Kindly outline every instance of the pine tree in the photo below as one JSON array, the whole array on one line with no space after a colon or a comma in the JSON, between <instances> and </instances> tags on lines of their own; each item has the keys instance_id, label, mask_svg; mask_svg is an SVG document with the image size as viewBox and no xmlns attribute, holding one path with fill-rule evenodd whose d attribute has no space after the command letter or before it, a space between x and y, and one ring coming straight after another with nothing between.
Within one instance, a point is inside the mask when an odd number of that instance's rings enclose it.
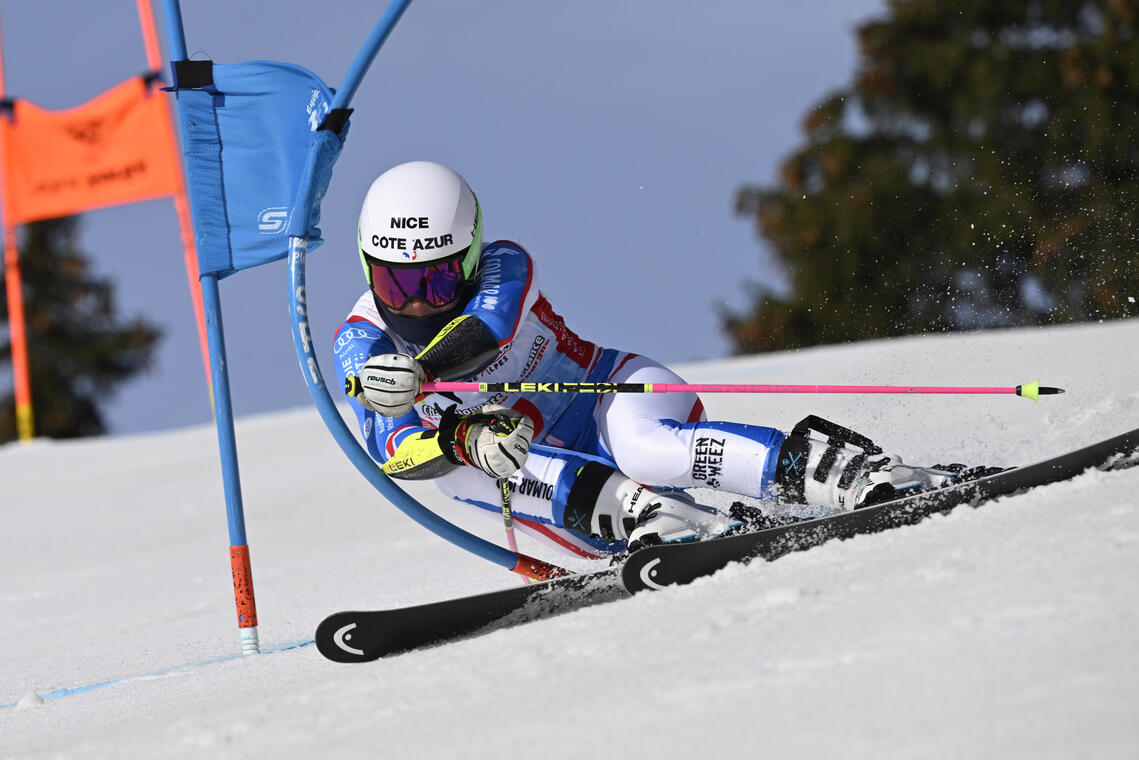
<instances>
[{"instance_id":1,"label":"pine tree","mask_svg":"<svg viewBox=\"0 0 1139 760\"><path fill-rule=\"evenodd\" d=\"M78 217L69 217L28 224L23 229L20 257L36 435L63 438L97 435L107 431L101 408L112 395L116 386L148 367L161 332L140 318L125 322L116 315L113 285L92 275L85 255L78 248ZM13 392L0 399L0 443L17 439ZM0 368L11 373L11 347L6 330L0 349ZM0 319L6 327L8 317L6 293L0 291Z\"/></svg>"},{"instance_id":2,"label":"pine tree","mask_svg":"<svg viewBox=\"0 0 1139 760\"><path fill-rule=\"evenodd\" d=\"M804 118L806 144L783 162L778 187L745 187L737 194L737 212L754 217L759 234L789 273L790 294L760 290L749 313L724 316L739 353L921 332L1106 319L1138 315L1139 273L1136 254L1139 211L1139 32L1135 0L890 0L888 15L859 27L860 63L852 86L824 98Z\"/></svg>"}]
</instances>

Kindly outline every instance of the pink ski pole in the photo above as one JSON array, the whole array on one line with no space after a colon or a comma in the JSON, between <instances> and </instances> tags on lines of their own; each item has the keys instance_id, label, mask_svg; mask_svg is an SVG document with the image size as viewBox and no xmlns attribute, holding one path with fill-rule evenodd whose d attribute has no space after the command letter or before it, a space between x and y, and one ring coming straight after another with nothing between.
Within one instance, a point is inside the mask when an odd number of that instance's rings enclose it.
<instances>
[{"instance_id":1,"label":"pink ski pole","mask_svg":"<svg viewBox=\"0 0 1139 760\"><path fill-rule=\"evenodd\" d=\"M1038 381L1010 387L906 386L852 385L765 385L743 384L658 384L591 382L506 382L492 383L470 382L424 382L422 387L423 392L536 393L772 393L795 394L1003 394L1020 396L1038 401L1040 395L1053 395L1063 393L1064 389L1040 385ZM349 392L353 389L355 378L348 378Z\"/></svg>"}]
</instances>

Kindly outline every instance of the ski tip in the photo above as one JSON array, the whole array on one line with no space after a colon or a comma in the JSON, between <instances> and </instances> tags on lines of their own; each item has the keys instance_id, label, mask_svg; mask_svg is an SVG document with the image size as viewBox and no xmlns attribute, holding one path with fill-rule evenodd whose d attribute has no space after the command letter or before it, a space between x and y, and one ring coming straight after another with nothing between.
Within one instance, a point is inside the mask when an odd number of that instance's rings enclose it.
<instances>
[{"instance_id":1,"label":"ski tip","mask_svg":"<svg viewBox=\"0 0 1139 760\"><path fill-rule=\"evenodd\" d=\"M382 652L356 646L358 622L357 618L366 613L350 612L338 612L327 617L318 625L314 637L318 651L329 660L342 663L351 663L377 660Z\"/></svg>"},{"instance_id":2,"label":"ski tip","mask_svg":"<svg viewBox=\"0 0 1139 760\"><path fill-rule=\"evenodd\" d=\"M1064 389L1056 387L1044 386L1040 386L1039 381L1033 381L1033 382L1016 386L1016 394L1030 399L1034 401L1038 401L1040 395L1055 395L1065 393Z\"/></svg>"}]
</instances>

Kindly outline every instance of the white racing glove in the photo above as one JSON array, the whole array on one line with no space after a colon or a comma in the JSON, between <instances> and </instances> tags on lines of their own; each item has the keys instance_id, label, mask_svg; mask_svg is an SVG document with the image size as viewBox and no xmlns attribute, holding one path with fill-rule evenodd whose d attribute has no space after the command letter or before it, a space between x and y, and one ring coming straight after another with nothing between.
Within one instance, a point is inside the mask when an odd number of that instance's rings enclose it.
<instances>
[{"instance_id":1,"label":"white racing glove","mask_svg":"<svg viewBox=\"0 0 1139 760\"><path fill-rule=\"evenodd\" d=\"M464 462L481 470L494 478L506 478L520 469L527 459L530 445L535 431L533 421L527 416L512 409L494 405L486 405L478 412L461 419L453 429L453 442L455 455ZM447 435L441 426L440 435Z\"/></svg>"},{"instance_id":2,"label":"white racing glove","mask_svg":"<svg viewBox=\"0 0 1139 760\"><path fill-rule=\"evenodd\" d=\"M399 417L411 411L420 392L422 382L427 379L424 370L414 357L404 354L384 354L370 357L361 368L356 399L363 407L387 417Z\"/></svg>"}]
</instances>

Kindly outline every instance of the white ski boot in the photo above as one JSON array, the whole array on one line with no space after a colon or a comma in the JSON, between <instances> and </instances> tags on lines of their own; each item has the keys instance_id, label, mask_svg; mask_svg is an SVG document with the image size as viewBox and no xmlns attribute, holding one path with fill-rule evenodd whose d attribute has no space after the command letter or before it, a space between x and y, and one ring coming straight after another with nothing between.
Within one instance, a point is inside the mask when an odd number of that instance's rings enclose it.
<instances>
[{"instance_id":1,"label":"white ski boot","mask_svg":"<svg viewBox=\"0 0 1139 760\"><path fill-rule=\"evenodd\" d=\"M579 477L579 485L571 491L566 510L566 526L609 542L628 540L630 552L643 546L669 542L701 540L719 535L738 523L712 508L698 504L685 492L678 490L659 491L642 485L611 468L591 463Z\"/></svg>"},{"instance_id":2,"label":"white ski boot","mask_svg":"<svg viewBox=\"0 0 1139 760\"><path fill-rule=\"evenodd\" d=\"M997 468L979 468L967 472L964 465L921 467L906 465L899 456L887 453L863 435L811 415L798 424L784 441L779 453L776 476L780 499L788 502L828 507L847 511L857 509L909 494L939 488L954 479L975 476L976 470L992 471ZM822 433L827 439L811 437L810 432Z\"/></svg>"}]
</instances>

